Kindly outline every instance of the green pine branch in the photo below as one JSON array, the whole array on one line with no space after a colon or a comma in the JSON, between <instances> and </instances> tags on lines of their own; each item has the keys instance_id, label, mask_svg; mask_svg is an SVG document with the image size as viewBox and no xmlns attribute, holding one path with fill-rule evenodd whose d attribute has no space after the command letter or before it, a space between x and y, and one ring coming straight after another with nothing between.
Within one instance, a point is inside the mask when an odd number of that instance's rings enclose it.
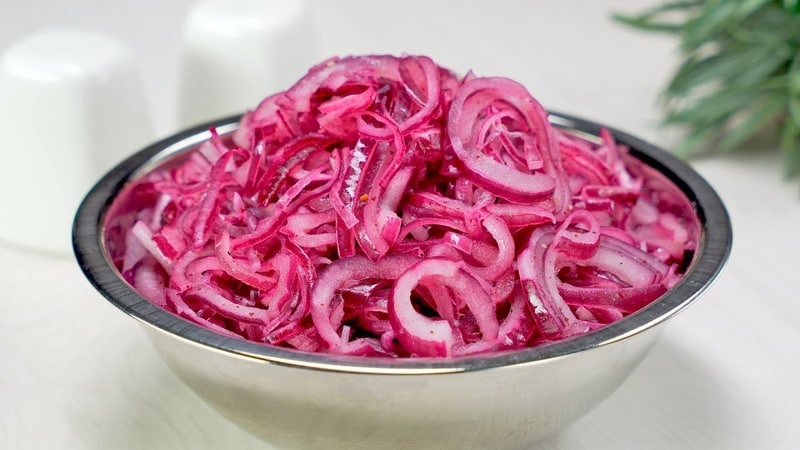
<instances>
[{"instance_id":1,"label":"green pine branch","mask_svg":"<svg viewBox=\"0 0 800 450\"><path fill-rule=\"evenodd\" d=\"M780 130L780 148L784 156L786 176L800 175L800 0L687 0L666 2L637 15L616 15L615 20L641 30L667 33L678 37L683 58L682 63L662 93L666 124L686 126L690 132L677 151L684 155L706 152L725 152L739 147L757 135L767 133L777 125Z\"/></svg>"}]
</instances>

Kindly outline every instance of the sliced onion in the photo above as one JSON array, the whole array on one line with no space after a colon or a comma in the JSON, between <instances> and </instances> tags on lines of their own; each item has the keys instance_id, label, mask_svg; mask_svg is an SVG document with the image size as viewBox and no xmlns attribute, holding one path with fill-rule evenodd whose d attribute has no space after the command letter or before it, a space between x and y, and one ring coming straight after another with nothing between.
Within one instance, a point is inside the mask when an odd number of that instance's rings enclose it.
<instances>
[{"instance_id":1,"label":"sliced onion","mask_svg":"<svg viewBox=\"0 0 800 450\"><path fill-rule=\"evenodd\" d=\"M360 256L353 257L340 259L328 266L319 276L311 294L311 306L310 313L317 331L330 348L334 348L341 344L341 337L332 325L330 306L336 291L346 287L351 287L361 282L373 280L394 280L419 260L417 258L401 256L385 257L376 263L371 262L368 258Z\"/></svg>"},{"instance_id":2,"label":"sliced onion","mask_svg":"<svg viewBox=\"0 0 800 450\"><path fill-rule=\"evenodd\" d=\"M489 296L475 279L460 268L460 263L448 260L431 258L417 263L402 274L395 283L389 299L389 314L394 334L406 348L411 349L417 356L447 356L452 354L454 346L458 342L454 336L453 325L446 320L429 318L416 311L412 303L412 293L417 284L433 283L438 286L447 286L456 297L464 301L473 314L482 334L482 341L495 342L498 334L498 325L493 304Z\"/></svg>"},{"instance_id":3,"label":"sliced onion","mask_svg":"<svg viewBox=\"0 0 800 450\"><path fill-rule=\"evenodd\" d=\"M219 136L215 129L198 150L150 172L125 187L108 212L105 226L108 252L124 277L146 298L177 315L226 336L310 352L327 352L368 357L447 357L542 345L599 328L647 306L677 283L696 251L701 231L694 209L679 189L661 174L630 156L607 129L594 142L550 126L545 110L520 84L504 78L456 77L426 57L377 55L330 59L316 66L290 88L268 97L244 116L232 136Z\"/></svg>"},{"instance_id":4,"label":"sliced onion","mask_svg":"<svg viewBox=\"0 0 800 450\"><path fill-rule=\"evenodd\" d=\"M554 194L561 196L565 194L556 189L561 174L556 171L560 163L553 133L545 112L541 105L533 99L524 87L513 81L505 78L475 78L462 85L453 101L448 119L448 132L454 151L475 184L500 197L516 203L532 203L545 199ZM486 114L486 109L492 107L510 107L525 121L519 125L525 128L520 131L532 135L540 158L544 163L545 172L525 170L487 155L478 147L480 137L475 134L481 130L475 128L481 114ZM558 198L557 205L562 205L564 198Z\"/></svg>"}]
</instances>

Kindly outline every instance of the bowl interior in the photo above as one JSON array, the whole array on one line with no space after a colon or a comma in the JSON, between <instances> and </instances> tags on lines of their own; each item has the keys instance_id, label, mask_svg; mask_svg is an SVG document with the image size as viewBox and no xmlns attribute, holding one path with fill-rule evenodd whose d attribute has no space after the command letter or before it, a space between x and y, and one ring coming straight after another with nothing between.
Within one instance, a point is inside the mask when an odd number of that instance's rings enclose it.
<instances>
[{"instance_id":1,"label":"bowl interior","mask_svg":"<svg viewBox=\"0 0 800 450\"><path fill-rule=\"evenodd\" d=\"M707 182L684 162L656 147L628 134L599 124L563 114L551 113L549 118L553 124L577 134L596 137L602 128L609 129L618 143L629 147L632 155L663 174L677 186L694 206L701 226L701 238L694 260L679 283L663 296L646 307L617 322L590 333L566 340L533 348L479 355L440 359L428 358L388 359L305 353L222 336L164 310L141 296L125 281L111 262L104 241L104 224L106 215L115 197L127 183L171 158L192 150L210 137L209 127L215 127L221 136L236 130L239 116L228 117L190 129L153 144L123 161L103 177L86 196L76 215L73 227L73 246L78 261L84 273L97 290L115 306L145 324L194 343L245 357L284 365L331 371L359 373L424 374L470 371L502 366L540 361L567 355L626 339L663 322L696 300L718 275L729 255L732 239L730 220L721 200Z\"/></svg>"}]
</instances>

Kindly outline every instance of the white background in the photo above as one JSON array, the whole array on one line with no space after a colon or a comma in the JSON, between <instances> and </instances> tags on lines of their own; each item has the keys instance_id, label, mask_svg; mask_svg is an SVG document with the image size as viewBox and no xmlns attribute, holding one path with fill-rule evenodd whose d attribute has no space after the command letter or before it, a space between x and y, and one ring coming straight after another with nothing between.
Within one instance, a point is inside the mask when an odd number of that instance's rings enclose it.
<instances>
[{"instance_id":1,"label":"white background","mask_svg":"<svg viewBox=\"0 0 800 450\"><path fill-rule=\"evenodd\" d=\"M699 302L674 319L653 351L617 393L570 429L542 445L543 449L714 449L793 448L800 439L797 429L800 367L800 295L794 288L800 269L800 193L796 184L782 180L778 152L769 148L692 161L693 166L717 189L730 210L736 240L726 272ZM264 445L226 421L185 388L157 357L135 322L106 303L85 281L71 257L53 257L5 245L0 247L0 447L12 449L261 449ZM658 129L657 94L678 62L673 39L634 32L611 21L612 11L636 12L653 2L553 0L524 1L317 1L311 3L321 55L388 52L423 53L461 73L471 69L482 75L505 75L522 81L547 107L604 122L670 148L676 141L676 134ZM27 34L47 26L75 26L108 34L131 45L139 62L157 137L175 131L177 67L181 23L191 1L29 0L21 3L0 0L0 51Z\"/></svg>"}]
</instances>

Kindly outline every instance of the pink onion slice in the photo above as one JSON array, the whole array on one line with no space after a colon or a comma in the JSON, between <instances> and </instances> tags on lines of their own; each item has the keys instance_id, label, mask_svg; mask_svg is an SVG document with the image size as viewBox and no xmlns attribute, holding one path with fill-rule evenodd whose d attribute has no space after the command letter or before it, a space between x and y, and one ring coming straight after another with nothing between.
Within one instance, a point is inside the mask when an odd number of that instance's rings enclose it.
<instances>
[{"instance_id":1,"label":"pink onion slice","mask_svg":"<svg viewBox=\"0 0 800 450\"><path fill-rule=\"evenodd\" d=\"M416 258L398 255L391 257L387 256L375 263L362 256L340 259L328 266L319 276L311 294L311 316L317 331L322 339L328 344L329 348L334 348L341 344L341 337L332 324L330 307L334 296L338 290L371 280L394 280L419 260Z\"/></svg>"},{"instance_id":2,"label":"pink onion slice","mask_svg":"<svg viewBox=\"0 0 800 450\"><path fill-rule=\"evenodd\" d=\"M488 295L474 278L461 269L461 264L450 260L431 258L417 263L402 274L395 283L389 299L389 315L395 335L406 348L411 349L413 354L420 356L450 356L458 341L454 336L453 325L446 320L430 318L416 311L412 303L412 295L415 287L419 284L433 283L438 286L447 286L456 297L464 301L474 316L482 335L482 341L495 342L498 334L498 325L493 304Z\"/></svg>"},{"instance_id":3,"label":"pink onion slice","mask_svg":"<svg viewBox=\"0 0 800 450\"><path fill-rule=\"evenodd\" d=\"M518 203L531 203L542 200L554 195L564 196L557 187L561 176L556 170L560 163L555 138L543 107L530 96L524 87L513 81L505 78L475 78L462 85L453 101L448 119L448 133L455 153L476 184L502 198ZM509 162L500 160L485 153L478 146L481 136L477 135L481 129L476 127L480 117L493 108L511 108L524 122L517 124L521 132L532 135L535 149L544 166L544 172L525 170ZM564 199L558 198L555 204L562 206Z\"/></svg>"}]
</instances>

